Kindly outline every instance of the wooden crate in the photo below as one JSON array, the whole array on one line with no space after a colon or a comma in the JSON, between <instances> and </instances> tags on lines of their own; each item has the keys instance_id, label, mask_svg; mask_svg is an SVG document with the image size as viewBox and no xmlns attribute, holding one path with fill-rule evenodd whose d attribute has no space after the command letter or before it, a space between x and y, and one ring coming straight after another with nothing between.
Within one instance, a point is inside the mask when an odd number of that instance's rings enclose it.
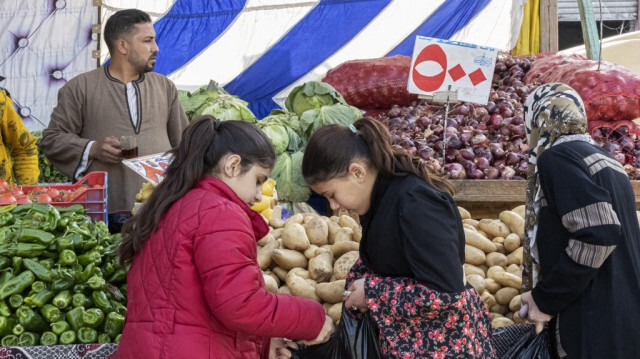
<instances>
[{"instance_id":1,"label":"wooden crate","mask_svg":"<svg viewBox=\"0 0 640 359\"><path fill-rule=\"evenodd\" d=\"M513 180L509 181L499 180L452 180L456 193L453 198L459 206L468 210L474 219L489 218L497 218L500 212L512 209L525 203L526 195L526 180ZM632 186L635 194L636 208L640 211L640 181L631 181Z\"/></svg>"}]
</instances>

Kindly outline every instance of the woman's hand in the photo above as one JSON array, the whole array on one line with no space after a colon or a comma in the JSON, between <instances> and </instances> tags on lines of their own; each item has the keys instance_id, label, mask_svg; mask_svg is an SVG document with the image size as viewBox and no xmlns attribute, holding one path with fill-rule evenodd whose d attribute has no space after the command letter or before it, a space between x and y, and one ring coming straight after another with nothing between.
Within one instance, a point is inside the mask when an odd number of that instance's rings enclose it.
<instances>
[{"instance_id":1,"label":"woman's hand","mask_svg":"<svg viewBox=\"0 0 640 359\"><path fill-rule=\"evenodd\" d=\"M527 315L528 319L536 323L536 331L539 332L545 323L549 322L553 317L540 311L531 294L531 290L521 295L521 301L524 307L526 304L527 308Z\"/></svg>"},{"instance_id":2,"label":"woman's hand","mask_svg":"<svg viewBox=\"0 0 640 359\"><path fill-rule=\"evenodd\" d=\"M343 297L344 304L347 308L352 309L357 309L365 313L368 309L366 302L364 287L364 283L365 279L362 278L355 281L349 286L348 291L351 293L344 293L349 295Z\"/></svg>"},{"instance_id":3,"label":"woman's hand","mask_svg":"<svg viewBox=\"0 0 640 359\"><path fill-rule=\"evenodd\" d=\"M314 345L323 343L329 340L330 336L335 330L335 326L332 319L329 316L325 315L325 322L321 330L316 339L309 341L300 341L300 343L307 345Z\"/></svg>"},{"instance_id":4,"label":"woman's hand","mask_svg":"<svg viewBox=\"0 0 640 359\"><path fill-rule=\"evenodd\" d=\"M298 345L293 342L283 338L271 338L269 355L269 359L288 359L292 357L292 352L288 349L298 349Z\"/></svg>"}]
</instances>

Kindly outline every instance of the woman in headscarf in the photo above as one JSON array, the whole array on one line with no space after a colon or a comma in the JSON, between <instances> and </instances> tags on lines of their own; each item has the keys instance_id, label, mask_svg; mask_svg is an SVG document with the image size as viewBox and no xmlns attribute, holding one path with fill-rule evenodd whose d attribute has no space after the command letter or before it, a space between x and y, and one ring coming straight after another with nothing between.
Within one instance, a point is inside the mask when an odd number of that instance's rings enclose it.
<instances>
[{"instance_id":1,"label":"woman in headscarf","mask_svg":"<svg viewBox=\"0 0 640 359\"><path fill-rule=\"evenodd\" d=\"M629 179L622 166L611 155L595 144L587 132L587 122L584 105L579 95L566 84L553 83L540 86L525 101L525 117L527 137L530 149L527 195L524 285L526 290L533 289L522 294L522 303L528 305L528 317L535 322L547 322L554 354L561 358L640 358L640 231L636 215L635 198Z\"/></svg>"}]
</instances>

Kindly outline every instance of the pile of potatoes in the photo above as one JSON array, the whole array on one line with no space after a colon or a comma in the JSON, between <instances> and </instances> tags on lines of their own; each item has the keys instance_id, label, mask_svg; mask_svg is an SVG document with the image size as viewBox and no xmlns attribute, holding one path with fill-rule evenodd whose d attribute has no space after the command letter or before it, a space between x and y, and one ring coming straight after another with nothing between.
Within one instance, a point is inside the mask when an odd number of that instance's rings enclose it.
<instances>
[{"instance_id":1,"label":"pile of potatoes","mask_svg":"<svg viewBox=\"0 0 640 359\"><path fill-rule=\"evenodd\" d=\"M359 224L353 217L346 215L328 217L311 214L297 214L284 221L274 218L269 221L271 229L270 233L258 241L258 250L257 255L258 263L263 272L267 290L276 293L285 293L308 298L322 303L327 314L338 324L342 309L342 295L345 284L345 279L350 269L359 257L359 245L362 235L362 230Z\"/></svg>"},{"instance_id":2,"label":"pile of potatoes","mask_svg":"<svg viewBox=\"0 0 640 359\"><path fill-rule=\"evenodd\" d=\"M500 213L499 219L486 219L476 220L472 219L470 213L463 208L459 207L463 222L465 237L465 262L464 267L466 279L480 294L490 313L493 328L511 325L515 323L526 323L525 319L520 318L518 312L521 306L521 300L523 249L522 245L524 238L524 205Z\"/></svg>"}]
</instances>

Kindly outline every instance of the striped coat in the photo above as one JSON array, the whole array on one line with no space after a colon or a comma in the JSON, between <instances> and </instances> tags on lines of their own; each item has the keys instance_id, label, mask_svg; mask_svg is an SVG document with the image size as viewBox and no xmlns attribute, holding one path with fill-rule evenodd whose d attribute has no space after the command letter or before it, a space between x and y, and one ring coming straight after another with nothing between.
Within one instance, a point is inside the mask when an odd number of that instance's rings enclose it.
<instances>
[{"instance_id":1,"label":"striped coat","mask_svg":"<svg viewBox=\"0 0 640 359\"><path fill-rule=\"evenodd\" d=\"M544 198L540 209L537 236L541 270L539 282L532 292L533 298L541 311L555 317L550 324L555 352L560 358L640 358L640 341L637 336L640 316L640 231L636 214L634 193L623 167L601 148L582 141L573 141L554 146L546 150L538 159L538 170Z\"/></svg>"}]
</instances>

